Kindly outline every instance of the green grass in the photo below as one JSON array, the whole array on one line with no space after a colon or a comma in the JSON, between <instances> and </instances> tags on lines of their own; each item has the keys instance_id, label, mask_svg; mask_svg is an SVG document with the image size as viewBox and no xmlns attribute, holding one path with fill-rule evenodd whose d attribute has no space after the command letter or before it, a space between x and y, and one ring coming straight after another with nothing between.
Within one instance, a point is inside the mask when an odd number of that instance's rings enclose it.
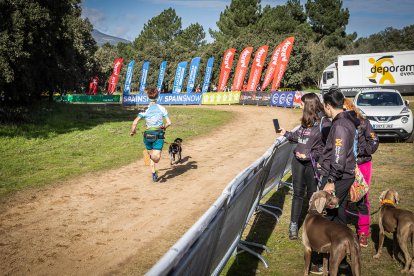
<instances>
[{"instance_id":1,"label":"green grass","mask_svg":"<svg viewBox=\"0 0 414 276\"><path fill-rule=\"evenodd\" d=\"M221 275L303 275L303 246L300 238L296 241L288 240L288 226L290 219L290 214L292 195L288 188L283 188L268 195L263 201L283 208L283 215L277 225L275 219L261 212L254 217L244 232L244 239L260 243L270 247L272 253L256 250L267 260L270 267L266 269L263 264L250 254L243 253L231 258ZM392 141L381 141L379 149L373 156L373 174L370 192L371 212L377 211L380 205L378 198L382 191L389 189L394 189L399 192L401 199L399 208L414 211L414 168L413 164L414 150L414 145L406 143L396 143ZM371 235L368 248L362 249L361 257L362 265L362 275L398 275L403 266L401 262L393 261L391 257L392 243L392 234L386 234L382 256L379 260L375 260L371 257L375 255L378 242L378 214L373 214L371 218ZM411 243L409 242L410 255L413 255ZM351 275L345 271L342 271L341 275ZM401 252L398 259L403 260ZM350 227L355 230L351 222ZM410 105L412 110L414 105Z\"/></svg>"},{"instance_id":2,"label":"green grass","mask_svg":"<svg viewBox=\"0 0 414 276\"><path fill-rule=\"evenodd\" d=\"M320 89L316 87L309 87L305 88L301 91L308 92L320 93Z\"/></svg>"},{"instance_id":3,"label":"green grass","mask_svg":"<svg viewBox=\"0 0 414 276\"><path fill-rule=\"evenodd\" d=\"M130 138L129 134L132 121L136 117L139 107L127 108L116 105L84 105L62 104L43 104L32 110L28 110L27 115L31 122L17 125L0 125L0 197L25 187L33 187L40 186L83 174L122 166L142 157L143 146L141 133L144 128L144 122L140 122L137 129L137 135ZM229 121L233 115L229 112L210 110L199 108L180 108L167 106L173 125L167 131L166 141L171 142L177 137L187 140L195 136L203 135L215 128Z\"/></svg>"}]
</instances>

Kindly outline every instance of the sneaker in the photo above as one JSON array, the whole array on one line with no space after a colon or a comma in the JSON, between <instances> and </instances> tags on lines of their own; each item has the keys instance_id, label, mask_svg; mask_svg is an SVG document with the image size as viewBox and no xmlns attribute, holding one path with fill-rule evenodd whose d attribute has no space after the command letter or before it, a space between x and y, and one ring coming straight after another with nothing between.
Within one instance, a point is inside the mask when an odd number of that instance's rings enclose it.
<instances>
[{"instance_id":1,"label":"sneaker","mask_svg":"<svg viewBox=\"0 0 414 276\"><path fill-rule=\"evenodd\" d=\"M290 240L294 240L298 239L298 224L294 222L291 222L289 226L289 238Z\"/></svg>"},{"instance_id":2,"label":"sneaker","mask_svg":"<svg viewBox=\"0 0 414 276\"><path fill-rule=\"evenodd\" d=\"M153 173L152 174L152 178L153 182L157 182L158 181L158 177L157 172Z\"/></svg>"},{"instance_id":3,"label":"sneaker","mask_svg":"<svg viewBox=\"0 0 414 276\"><path fill-rule=\"evenodd\" d=\"M317 264L312 264L311 266L310 273L318 275L322 275L323 273L323 264L319 263Z\"/></svg>"},{"instance_id":4,"label":"sneaker","mask_svg":"<svg viewBox=\"0 0 414 276\"><path fill-rule=\"evenodd\" d=\"M150 164L150 156L147 150L145 150L144 149L143 154L144 165L149 166Z\"/></svg>"},{"instance_id":5,"label":"sneaker","mask_svg":"<svg viewBox=\"0 0 414 276\"><path fill-rule=\"evenodd\" d=\"M359 237L359 243L360 247L366 248L367 246L368 248L368 236L367 236L363 234L362 233Z\"/></svg>"}]
</instances>

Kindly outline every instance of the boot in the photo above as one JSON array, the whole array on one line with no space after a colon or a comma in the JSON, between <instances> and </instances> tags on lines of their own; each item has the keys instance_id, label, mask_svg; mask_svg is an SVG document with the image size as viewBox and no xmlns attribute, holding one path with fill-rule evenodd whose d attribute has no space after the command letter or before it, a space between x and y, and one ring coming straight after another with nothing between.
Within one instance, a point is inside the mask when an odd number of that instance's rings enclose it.
<instances>
[{"instance_id":1,"label":"boot","mask_svg":"<svg viewBox=\"0 0 414 276\"><path fill-rule=\"evenodd\" d=\"M295 222L291 222L289 226L289 238L290 240L294 240L298 239L298 224Z\"/></svg>"}]
</instances>

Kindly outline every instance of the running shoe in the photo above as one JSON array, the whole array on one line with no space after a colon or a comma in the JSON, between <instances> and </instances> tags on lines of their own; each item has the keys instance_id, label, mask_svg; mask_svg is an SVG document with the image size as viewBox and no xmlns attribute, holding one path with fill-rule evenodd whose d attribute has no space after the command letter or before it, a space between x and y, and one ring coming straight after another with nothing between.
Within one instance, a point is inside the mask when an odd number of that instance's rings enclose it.
<instances>
[{"instance_id":1,"label":"running shoe","mask_svg":"<svg viewBox=\"0 0 414 276\"><path fill-rule=\"evenodd\" d=\"M290 240L294 240L298 239L298 224L295 222L291 222L289 226L289 238Z\"/></svg>"},{"instance_id":2,"label":"running shoe","mask_svg":"<svg viewBox=\"0 0 414 276\"><path fill-rule=\"evenodd\" d=\"M312 264L311 266L310 273L313 274L318 275L322 275L323 273L323 264L321 263L317 263L319 264Z\"/></svg>"},{"instance_id":3,"label":"running shoe","mask_svg":"<svg viewBox=\"0 0 414 276\"><path fill-rule=\"evenodd\" d=\"M359 237L359 241L360 247L366 248L367 246L368 248L368 236L361 234Z\"/></svg>"},{"instance_id":4,"label":"running shoe","mask_svg":"<svg viewBox=\"0 0 414 276\"><path fill-rule=\"evenodd\" d=\"M158 177L157 172L153 173L152 174L152 178L153 182L157 182L158 181Z\"/></svg>"}]
</instances>

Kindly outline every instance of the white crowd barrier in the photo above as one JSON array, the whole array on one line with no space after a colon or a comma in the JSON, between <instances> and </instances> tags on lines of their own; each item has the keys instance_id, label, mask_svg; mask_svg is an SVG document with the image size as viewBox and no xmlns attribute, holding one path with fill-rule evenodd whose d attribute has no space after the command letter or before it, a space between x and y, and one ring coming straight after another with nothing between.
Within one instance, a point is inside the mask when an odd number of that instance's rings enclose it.
<instances>
[{"instance_id":1,"label":"white crowd barrier","mask_svg":"<svg viewBox=\"0 0 414 276\"><path fill-rule=\"evenodd\" d=\"M278 219L277 215L272 213L271 209L278 206L260 205L260 200L268 193L286 183L281 182L283 177L290 169L293 145L289 143L284 137L279 137L274 143L263 155L247 168L242 171L230 182L216 201L204 214L166 253L146 274L151 276L166 275L218 275L222 270L232 254L238 248L253 254L264 262L267 268L267 263L260 255L249 249L249 245L258 246L267 249L265 246L241 240L241 236L248 222L256 211L265 211L273 215Z\"/></svg>"}]
</instances>

